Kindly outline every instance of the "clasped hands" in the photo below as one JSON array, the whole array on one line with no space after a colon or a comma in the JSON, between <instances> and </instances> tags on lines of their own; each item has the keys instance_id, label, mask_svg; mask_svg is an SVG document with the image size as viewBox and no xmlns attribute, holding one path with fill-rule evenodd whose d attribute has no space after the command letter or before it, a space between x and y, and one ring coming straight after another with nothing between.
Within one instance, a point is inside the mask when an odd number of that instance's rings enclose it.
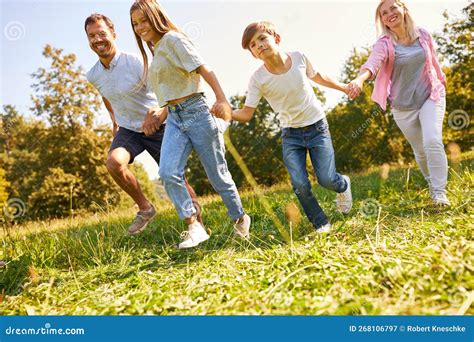
<instances>
[{"instance_id":1,"label":"clasped hands","mask_svg":"<svg viewBox=\"0 0 474 342\"><path fill-rule=\"evenodd\" d=\"M143 122L142 127L143 133L147 136L153 135L157 131L158 131L160 127L166 119L167 115L167 107L162 108L158 107L153 107L149 109Z\"/></svg>"},{"instance_id":2,"label":"clasped hands","mask_svg":"<svg viewBox=\"0 0 474 342\"><path fill-rule=\"evenodd\" d=\"M210 111L213 115L226 121L230 121L232 118L232 109L228 101L226 100L216 100L216 101L210 110Z\"/></svg>"},{"instance_id":3,"label":"clasped hands","mask_svg":"<svg viewBox=\"0 0 474 342\"><path fill-rule=\"evenodd\" d=\"M363 84L363 82L357 78L356 78L344 86L344 93L352 100L359 96L362 90Z\"/></svg>"}]
</instances>

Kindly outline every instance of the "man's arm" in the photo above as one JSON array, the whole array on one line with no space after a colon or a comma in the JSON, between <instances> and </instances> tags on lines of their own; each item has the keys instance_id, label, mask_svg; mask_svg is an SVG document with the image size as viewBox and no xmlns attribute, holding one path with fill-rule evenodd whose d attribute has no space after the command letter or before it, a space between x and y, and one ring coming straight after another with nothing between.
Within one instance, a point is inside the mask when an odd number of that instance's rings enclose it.
<instances>
[{"instance_id":1,"label":"man's arm","mask_svg":"<svg viewBox=\"0 0 474 342\"><path fill-rule=\"evenodd\" d=\"M113 136L115 137L119 127L116 121L114 112L111 104L108 99L102 96L102 99L107 110L108 111L113 124Z\"/></svg>"}]
</instances>

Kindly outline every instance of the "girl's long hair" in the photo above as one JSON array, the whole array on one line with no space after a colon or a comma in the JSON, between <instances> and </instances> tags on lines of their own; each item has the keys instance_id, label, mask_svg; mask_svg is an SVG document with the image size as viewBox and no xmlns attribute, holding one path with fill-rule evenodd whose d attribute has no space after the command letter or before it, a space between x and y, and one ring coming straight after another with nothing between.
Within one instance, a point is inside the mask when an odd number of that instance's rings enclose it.
<instances>
[{"instance_id":1,"label":"girl's long hair","mask_svg":"<svg viewBox=\"0 0 474 342\"><path fill-rule=\"evenodd\" d=\"M411 41L414 41L418 36L417 28L413 19L405 3L400 0L393 2L402 7L404 12L404 24L406 32ZM391 30L386 26L382 23L382 17L380 11L381 6L387 1L385 0L381 0L376 10L375 17L377 37L379 38L382 36L386 35L390 37L395 41L399 40L398 39L397 35Z\"/></svg>"},{"instance_id":2,"label":"girl's long hair","mask_svg":"<svg viewBox=\"0 0 474 342\"><path fill-rule=\"evenodd\" d=\"M132 29L143 59L144 64L144 68L141 85L145 85L148 71L148 57L144 48L143 41L140 36L136 34L133 25L131 18L132 13L137 10L141 10L151 25L152 29L162 37L165 34L170 31L180 31L177 27L166 14L157 1L153 0L136 0L130 8L130 17ZM154 47L152 42L146 42L149 49L152 55L154 54Z\"/></svg>"}]
</instances>

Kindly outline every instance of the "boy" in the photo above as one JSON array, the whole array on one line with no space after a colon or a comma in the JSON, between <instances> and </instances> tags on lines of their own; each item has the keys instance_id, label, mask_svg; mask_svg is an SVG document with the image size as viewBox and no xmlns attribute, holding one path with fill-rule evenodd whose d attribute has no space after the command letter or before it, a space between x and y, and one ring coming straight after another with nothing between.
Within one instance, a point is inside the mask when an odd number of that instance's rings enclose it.
<instances>
[{"instance_id":1,"label":"boy","mask_svg":"<svg viewBox=\"0 0 474 342\"><path fill-rule=\"evenodd\" d=\"M331 226L327 218L312 192L306 169L306 156L309 151L312 164L320 185L326 188L337 192L337 205L340 212L347 214L352 206L352 197L349 177L336 172L333 147L327 121L321 106L314 93L310 80L327 87L347 92L347 86L315 71L305 55L300 52L285 53L280 51L279 46L281 39L273 24L265 21L249 24L244 32L242 39L242 47L249 50L254 57L263 61L263 65L251 76L244 108L233 112L232 119L245 123L251 119L262 96L268 101L274 111L279 113L282 130L283 156L284 162L289 172L293 189L308 218L318 232L323 233L330 231Z\"/></svg>"}]
</instances>

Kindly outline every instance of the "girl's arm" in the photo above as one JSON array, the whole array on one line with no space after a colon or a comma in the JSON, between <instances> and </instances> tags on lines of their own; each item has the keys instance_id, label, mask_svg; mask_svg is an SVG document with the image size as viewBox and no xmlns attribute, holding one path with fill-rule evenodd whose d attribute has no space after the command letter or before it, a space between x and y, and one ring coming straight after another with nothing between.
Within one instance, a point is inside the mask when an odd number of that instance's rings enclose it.
<instances>
[{"instance_id":1,"label":"girl's arm","mask_svg":"<svg viewBox=\"0 0 474 342\"><path fill-rule=\"evenodd\" d=\"M316 83L321 85L327 87L341 91L347 94L347 85L335 80L330 77L326 75L323 75L318 72L310 79Z\"/></svg>"},{"instance_id":2,"label":"girl's arm","mask_svg":"<svg viewBox=\"0 0 474 342\"><path fill-rule=\"evenodd\" d=\"M253 116L256 109L252 107L246 106L242 107L244 108L238 110L234 110L232 113L232 119L240 122L245 123L251 120Z\"/></svg>"},{"instance_id":3,"label":"girl's arm","mask_svg":"<svg viewBox=\"0 0 474 342\"><path fill-rule=\"evenodd\" d=\"M224 93L214 72L205 65L201 65L197 70L197 71L204 79L209 85L212 89L216 97L216 101L211 110L213 114L227 121L231 120L232 113L232 109L229 103L226 98Z\"/></svg>"}]
</instances>

